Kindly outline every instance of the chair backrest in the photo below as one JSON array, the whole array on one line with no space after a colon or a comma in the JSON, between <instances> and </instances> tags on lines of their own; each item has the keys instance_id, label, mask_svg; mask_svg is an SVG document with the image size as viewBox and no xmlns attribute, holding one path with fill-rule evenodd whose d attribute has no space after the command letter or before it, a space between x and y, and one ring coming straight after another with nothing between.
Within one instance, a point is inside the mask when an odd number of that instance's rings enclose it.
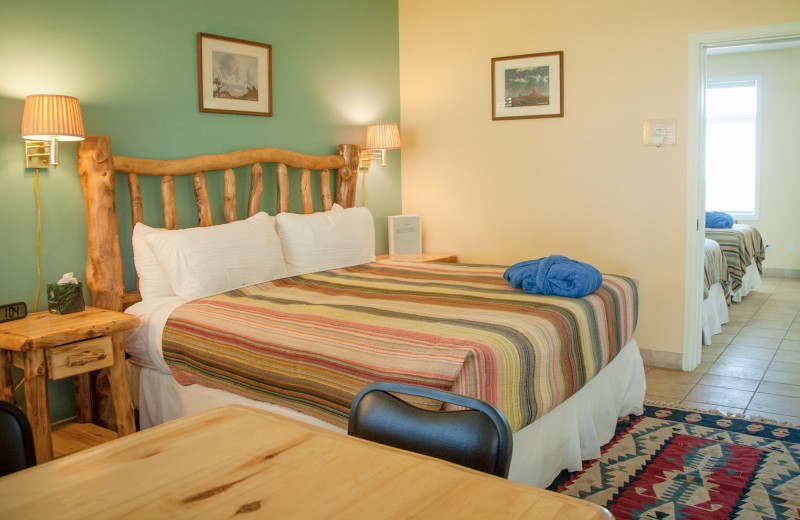
<instances>
[{"instance_id":1,"label":"chair backrest","mask_svg":"<svg viewBox=\"0 0 800 520\"><path fill-rule=\"evenodd\" d=\"M512 433L506 418L496 407L483 401L443 391L396 383L379 382L368 385L356 396L349 413L348 434L361 438L442 459L501 477L507 478L512 451ZM408 403L392 394L401 394L426 398L453 404L467 410L441 411L425 410Z\"/></svg>"},{"instance_id":2,"label":"chair backrest","mask_svg":"<svg viewBox=\"0 0 800 520\"><path fill-rule=\"evenodd\" d=\"M29 421L19 408L9 403L0 400L0 477L35 465L36 461L31 427Z\"/></svg>"}]
</instances>

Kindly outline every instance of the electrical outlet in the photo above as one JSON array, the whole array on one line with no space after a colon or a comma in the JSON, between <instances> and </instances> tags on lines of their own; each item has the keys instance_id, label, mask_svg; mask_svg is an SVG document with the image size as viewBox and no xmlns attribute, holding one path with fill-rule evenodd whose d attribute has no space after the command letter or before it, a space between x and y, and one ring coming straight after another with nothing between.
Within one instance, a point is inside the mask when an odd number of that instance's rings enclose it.
<instances>
[{"instance_id":1,"label":"electrical outlet","mask_svg":"<svg viewBox=\"0 0 800 520\"><path fill-rule=\"evenodd\" d=\"M765 246L765 252L769 252L770 250L770 243L766 243Z\"/></svg>"}]
</instances>

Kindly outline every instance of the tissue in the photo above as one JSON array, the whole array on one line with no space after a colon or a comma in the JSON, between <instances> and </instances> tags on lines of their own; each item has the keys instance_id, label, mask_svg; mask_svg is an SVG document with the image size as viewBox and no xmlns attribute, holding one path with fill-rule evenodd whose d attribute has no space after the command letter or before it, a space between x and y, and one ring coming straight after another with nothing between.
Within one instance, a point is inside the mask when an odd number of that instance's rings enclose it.
<instances>
[{"instance_id":1,"label":"tissue","mask_svg":"<svg viewBox=\"0 0 800 520\"><path fill-rule=\"evenodd\" d=\"M61 278L54 284L47 284L48 302L49 312L57 314L66 314L83 311L85 307L83 295L82 285L74 276L73 272L63 274Z\"/></svg>"}]
</instances>

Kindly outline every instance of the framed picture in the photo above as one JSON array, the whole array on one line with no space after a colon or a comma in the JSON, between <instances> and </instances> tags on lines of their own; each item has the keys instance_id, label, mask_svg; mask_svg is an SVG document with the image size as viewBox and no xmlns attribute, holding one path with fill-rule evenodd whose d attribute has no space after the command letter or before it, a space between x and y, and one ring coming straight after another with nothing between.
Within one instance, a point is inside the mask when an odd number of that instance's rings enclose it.
<instances>
[{"instance_id":1,"label":"framed picture","mask_svg":"<svg viewBox=\"0 0 800 520\"><path fill-rule=\"evenodd\" d=\"M557 117L564 117L563 104L563 51L552 52L493 58L491 62L492 102L492 120Z\"/></svg>"},{"instance_id":2,"label":"framed picture","mask_svg":"<svg viewBox=\"0 0 800 520\"><path fill-rule=\"evenodd\" d=\"M204 112L272 116L272 49L271 45L202 33L197 33L198 57L199 111Z\"/></svg>"}]
</instances>

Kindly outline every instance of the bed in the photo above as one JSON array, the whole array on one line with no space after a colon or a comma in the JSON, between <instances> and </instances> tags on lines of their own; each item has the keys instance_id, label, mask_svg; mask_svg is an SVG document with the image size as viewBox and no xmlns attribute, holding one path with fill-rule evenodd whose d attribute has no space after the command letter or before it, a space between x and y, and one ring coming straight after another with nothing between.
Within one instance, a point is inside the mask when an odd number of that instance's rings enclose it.
<instances>
[{"instance_id":1,"label":"bed","mask_svg":"<svg viewBox=\"0 0 800 520\"><path fill-rule=\"evenodd\" d=\"M561 469L580 469L582 460L599 456L601 446L612 437L618 416L641 411L645 388L644 369L633 334L638 316L637 282L625 276L605 275L601 289L581 299L530 295L511 288L501 279L505 266L375 261L372 217L366 209L354 207L359 147L341 144L335 156L312 156L268 148L171 161L159 161L113 156L108 137L88 137L81 145L78 163L86 203L89 243L86 278L96 306L127 311L140 317L142 325L125 339L131 386L143 428L222 404L243 403L344 432L349 404L362 385L378 379L431 386L484 399L500 407L514 429L514 449L509 478L535 486L547 486ZM115 177L126 174L128 180L138 292L124 293L116 194ZM173 176L191 175L200 227L177 230ZM148 227L144 218L139 176L161 176L163 227ZM276 164L276 216L261 212L264 163ZM222 181L225 224L213 224L206 177ZM251 175L246 218L238 219L235 175L245 174L247 165ZM289 171L298 173L301 213L290 213ZM311 180L320 171L319 204L313 205ZM265 259L256 267L242 259Z\"/></svg>"},{"instance_id":2,"label":"bed","mask_svg":"<svg viewBox=\"0 0 800 520\"><path fill-rule=\"evenodd\" d=\"M706 228L705 237L717 242L721 248L727 264L729 281L731 285L730 294L730 300L738 302L751 291L759 288L761 284L762 263L765 257L765 247L760 233L754 226L739 224L734 224L732 228Z\"/></svg>"},{"instance_id":3,"label":"bed","mask_svg":"<svg viewBox=\"0 0 800 520\"><path fill-rule=\"evenodd\" d=\"M702 327L704 344L710 345L712 336L721 332L723 324L728 322L728 303L730 299L730 284L728 280L728 268L721 247L716 241L706 238L704 253L704 281L702 311L703 315Z\"/></svg>"}]
</instances>

